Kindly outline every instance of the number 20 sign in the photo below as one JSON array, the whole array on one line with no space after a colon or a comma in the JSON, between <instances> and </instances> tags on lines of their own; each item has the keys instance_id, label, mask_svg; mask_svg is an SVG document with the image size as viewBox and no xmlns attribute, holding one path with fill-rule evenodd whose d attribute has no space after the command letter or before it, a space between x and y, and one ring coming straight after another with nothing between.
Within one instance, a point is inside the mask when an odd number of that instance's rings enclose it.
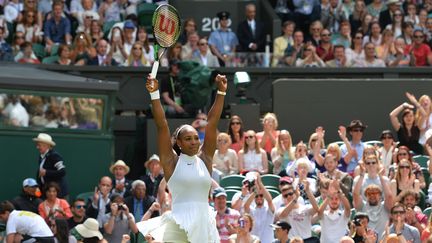
<instances>
[{"instance_id":1,"label":"number 20 sign","mask_svg":"<svg viewBox=\"0 0 432 243\"><path fill-rule=\"evenodd\" d=\"M201 31L204 32L211 32L218 29L220 27L219 22L219 18L216 17L212 18L208 17L204 17L201 22L202 24ZM231 19L228 19L228 27L230 27L232 23Z\"/></svg>"}]
</instances>

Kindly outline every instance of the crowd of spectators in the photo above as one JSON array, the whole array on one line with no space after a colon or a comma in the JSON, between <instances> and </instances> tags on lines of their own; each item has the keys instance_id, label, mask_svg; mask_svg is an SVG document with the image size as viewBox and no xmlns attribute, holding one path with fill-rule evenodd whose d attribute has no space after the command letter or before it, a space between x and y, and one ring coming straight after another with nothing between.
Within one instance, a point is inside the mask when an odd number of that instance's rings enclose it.
<instances>
[{"instance_id":1,"label":"crowd of spectators","mask_svg":"<svg viewBox=\"0 0 432 243\"><path fill-rule=\"evenodd\" d=\"M0 94L0 125L5 126L41 128L86 129L102 129L102 120L104 108L104 100L96 98L84 98L68 97L36 95L6 94Z\"/></svg>"},{"instance_id":2,"label":"crowd of spectators","mask_svg":"<svg viewBox=\"0 0 432 243\"><path fill-rule=\"evenodd\" d=\"M406 92L407 101L390 111L388 124L392 129L382 131L377 140L370 142L363 140L368 125L359 120L353 120L348 124L334 129L319 127L309 136L304 136L303 141L293 141L289 131L280 128L276 114L268 113L262 117L262 131L247 130L240 116L232 116L225 131L221 131L217 137L217 148L213 158L212 187L209 193L210 205L215 208L217 226L222 242L295 242L382 242L389 242L396 238L402 242L430 242L431 218L426 209L431 202L432 194L429 176L432 171L432 163L426 162L432 151L432 104L429 96L425 95L418 98ZM55 143L50 135L41 133L33 139L40 154L37 179L24 179L22 194L11 200L12 206L8 203L0 204L0 219L28 216L28 213L13 213L23 209L37 214L52 228L52 234L59 240L67 232L66 237L84 240L85 236L80 233L82 227L93 227L93 237L110 242L126 242L140 231L141 223L163 214L171 209L171 195L163 174L158 155L152 155L143 165L147 172L139 178L128 178L130 169L126 162L118 160L109 167L111 174L101 177L96 188L81 188L88 196L71 199L68 194L68 187L64 176L67 169L67 158L62 158L54 149ZM203 141L208 117L203 113L199 113L191 125L197 129L199 138ZM224 178L241 174L245 177L236 185L223 185ZM326 132L338 132L341 141L325 144ZM274 174L278 179L278 185L269 186L263 178ZM426 161L417 161L415 155L426 156ZM66 230L59 232L54 229L63 224ZM18 229L19 219L14 219L12 225ZM147 242L153 242L151 235L145 235ZM7 232L20 233L7 230L13 227L6 226Z\"/></svg>"},{"instance_id":3,"label":"crowd of spectators","mask_svg":"<svg viewBox=\"0 0 432 243\"><path fill-rule=\"evenodd\" d=\"M200 36L196 21L193 17L184 16L183 30L178 43L169 49L161 64L167 67L170 60L191 60L210 67L228 66L235 67L248 66L271 67L384 67L429 66L432 62L431 46L432 40L432 3L428 0L419 1L375 0L318 1L314 0L294 1L277 0L273 1L275 13L282 19L282 35L272 40L264 22L257 18L257 10L254 3L247 4L244 11L246 18L237 23L230 21L230 13L226 11L215 13L219 20L219 27L207 36ZM54 63L62 65L139 66L151 66L155 59L152 34L148 32L151 26L140 26L140 4L159 4L166 1L96 1L92 0L50 1L27 0L23 2L10 0L0 2L0 60L24 63Z\"/></svg>"}]
</instances>

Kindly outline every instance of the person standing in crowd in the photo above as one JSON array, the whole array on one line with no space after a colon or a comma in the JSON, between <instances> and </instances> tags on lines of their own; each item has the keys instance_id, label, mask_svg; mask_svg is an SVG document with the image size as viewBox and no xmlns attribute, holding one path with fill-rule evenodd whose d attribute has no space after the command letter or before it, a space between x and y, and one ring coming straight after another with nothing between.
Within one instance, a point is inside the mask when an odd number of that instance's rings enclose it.
<instances>
[{"instance_id":1,"label":"person standing in crowd","mask_svg":"<svg viewBox=\"0 0 432 243\"><path fill-rule=\"evenodd\" d=\"M353 190L353 205L357 212L362 212L366 213L369 217L369 226L378 233L379 237L383 234L385 230L385 226L389 219L389 215L394 201L394 197L392 193L388 184L384 180L383 176L381 174L380 179L382 184L383 190L378 185L374 184L368 185L364 191L364 193L366 200L363 199L361 195L361 187L363 183L364 177L364 173L362 173L357 181L354 185ZM385 195L383 200L382 195Z\"/></svg>"},{"instance_id":2,"label":"person standing in crowd","mask_svg":"<svg viewBox=\"0 0 432 243\"><path fill-rule=\"evenodd\" d=\"M223 11L216 14L219 19L220 29L211 32L208 42L212 51L218 58L220 66L225 66L227 61L234 56L236 51L236 47L239 43L236 34L229 29L228 22L230 15L230 13L226 11Z\"/></svg>"},{"instance_id":3,"label":"person standing in crowd","mask_svg":"<svg viewBox=\"0 0 432 243\"><path fill-rule=\"evenodd\" d=\"M349 154L346 144L341 146L342 157L343 157L347 164L347 172L351 174L353 173L355 169L362 157L364 148L365 146L361 139L362 139L364 131L367 127L367 126L363 124L360 120L353 120L347 128L347 129L353 139L350 141L351 149Z\"/></svg>"},{"instance_id":4,"label":"person standing in crowd","mask_svg":"<svg viewBox=\"0 0 432 243\"><path fill-rule=\"evenodd\" d=\"M268 226L273 222L274 218L275 208L272 202L272 198L270 194L263 184L260 177L259 173L255 173L257 179L256 180L255 187L251 195L246 202L244 206L245 213L251 214L254 219L255 224L252 229L251 233L259 237L262 242L271 242L273 239L273 230ZM252 202L254 202L254 206L251 206Z\"/></svg>"},{"instance_id":5,"label":"person standing in crowd","mask_svg":"<svg viewBox=\"0 0 432 243\"><path fill-rule=\"evenodd\" d=\"M130 194L131 185L131 181L125 177L128 173L129 173L130 169L123 160L117 160L110 168L110 172L114 175L114 179L112 177L113 185L112 193L117 193L125 197L129 196Z\"/></svg>"},{"instance_id":6,"label":"person standing in crowd","mask_svg":"<svg viewBox=\"0 0 432 243\"><path fill-rule=\"evenodd\" d=\"M208 122L206 128L204 141L202 145L199 140L198 133L191 125L181 125L174 133L174 140L171 136L163 108L160 99L160 94L158 88L158 81L149 75L147 79L146 87L151 96L152 110L158 133L157 141L159 149L160 160L164 171L164 176L172 195L172 211L161 216L159 224L155 224L152 220L146 221L151 228L142 233L146 236L148 232L157 240L168 242L220 242L216 224L215 213L208 205L208 193L211 186L212 160L216 147L216 136L217 126L222 112L227 86L227 78L222 75L217 75L215 81L218 91L213 105L208 114ZM159 228L162 232L158 233Z\"/></svg>"},{"instance_id":7,"label":"person standing in crowd","mask_svg":"<svg viewBox=\"0 0 432 243\"><path fill-rule=\"evenodd\" d=\"M415 121L415 115L413 110L414 106L406 102L397 107L389 114L391 123L394 129L397 133L398 138L399 142L398 146L406 146L417 154L422 154L423 150L422 146L419 143L420 134L420 130ZM402 120L401 123L398 117L402 113ZM415 104L420 106L417 101Z\"/></svg>"},{"instance_id":8,"label":"person standing in crowd","mask_svg":"<svg viewBox=\"0 0 432 243\"><path fill-rule=\"evenodd\" d=\"M235 226L238 221L240 217L240 213L238 211L227 206L227 195L224 188L220 187L213 190L213 195L214 207L217 212L216 217L216 223L220 238L220 243L229 243L229 236L235 233Z\"/></svg>"},{"instance_id":9,"label":"person standing in crowd","mask_svg":"<svg viewBox=\"0 0 432 243\"><path fill-rule=\"evenodd\" d=\"M295 23L291 21L285 21L282 27L283 35L278 37L274 39L273 44L273 54L272 67L283 66L285 62L283 59L284 58L285 50L286 50L288 46L293 46L294 42L293 35L295 28Z\"/></svg>"},{"instance_id":10,"label":"person standing in crowd","mask_svg":"<svg viewBox=\"0 0 432 243\"><path fill-rule=\"evenodd\" d=\"M29 211L34 213L38 213L38 208L39 204L43 201L38 197L42 196L38 185L35 179L31 178L28 178L24 180L22 184L23 186L21 195L18 196L11 201L11 202L16 210L20 210Z\"/></svg>"},{"instance_id":11,"label":"person standing in crowd","mask_svg":"<svg viewBox=\"0 0 432 243\"><path fill-rule=\"evenodd\" d=\"M50 243L55 243L53 234L48 226L42 217L32 212L26 211L15 210L12 204L8 201L4 201L0 203L0 221L6 224L6 243L20 242L24 242L24 240L29 240L29 242Z\"/></svg>"},{"instance_id":12,"label":"person standing in crowd","mask_svg":"<svg viewBox=\"0 0 432 243\"><path fill-rule=\"evenodd\" d=\"M140 177L140 181L141 180L145 182L146 191L146 195L152 196L155 197L157 196L158 190L160 183L163 178L163 171L160 164L160 159L158 155L154 154L144 163L144 167L146 168L146 174Z\"/></svg>"},{"instance_id":13,"label":"person standing in crowd","mask_svg":"<svg viewBox=\"0 0 432 243\"><path fill-rule=\"evenodd\" d=\"M55 182L60 186L60 190L57 196L60 198L65 198L69 195L69 191L67 182L65 177L66 173L64 161L61 155L56 151L53 148L56 144L50 135L45 133L39 133L37 137L32 139L36 143L36 147L39 152L39 167L37 175L37 180L41 190L50 182Z\"/></svg>"},{"instance_id":14,"label":"person standing in crowd","mask_svg":"<svg viewBox=\"0 0 432 243\"><path fill-rule=\"evenodd\" d=\"M106 176L104 176L99 180L99 184L98 185L95 189L94 194L90 203L91 204L87 206L86 215L91 218L97 219L98 222L100 227L104 226L102 225L102 219L104 216L109 210L108 206L110 201L110 197L112 186L112 181L110 177Z\"/></svg>"},{"instance_id":15,"label":"person standing in crowd","mask_svg":"<svg viewBox=\"0 0 432 243\"><path fill-rule=\"evenodd\" d=\"M263 131L257 133L256 136L260 145L260 147L264 149L268 156L269 158L270 156L272 148L276 145L276 143L277 139L279 135L279 130L277 130L278 126L278 121L275 113L268 113L266 114L265 114L262 120Z\"/></svg>"},{"instance_id":16,"label":"person standing in crowd","mask_svg":"<svg viewBox=\"0 0 432 243\"><path fill-rule=\"evenodd\" d=\"M351 208L350 203L345 195L342 191L340 185L340 180L334 179L330 184L328 196L326 197L324 201L321 205L318 213L321 220L320 222L321 228L321 233L320 242L335 242L346 234L347 230L347 226L351 212Z\"/></svg>"},{"instance_id":17,"label":"person standing in crowd","mask_svg":"<svg viewBox=\"0 0 432 243\"><path fill-rule=\"evenodd\" d=\"M240 51L245 52L264 52L265 42L266 35L264 25L261 21L256 20L256 7L254 3L250 3L246 5L245 10L246 20L242 21L238 26L237 31L237 36L239 41Z\"/></svg>"}]
</instances>

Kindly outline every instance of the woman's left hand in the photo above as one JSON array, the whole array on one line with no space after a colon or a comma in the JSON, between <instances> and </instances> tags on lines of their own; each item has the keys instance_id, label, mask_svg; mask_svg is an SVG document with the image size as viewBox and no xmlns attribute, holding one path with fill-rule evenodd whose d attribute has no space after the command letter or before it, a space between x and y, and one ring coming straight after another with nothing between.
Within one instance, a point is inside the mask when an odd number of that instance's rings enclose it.
<instances>
[{"instance_id":1,"label":"woman's left hand","mask_svg":"<svg viewBox=\"0 0 432 243\"><path fill-rule=\"evenodd\" d=\"M226 92L227 88L227 79L225 75L222 75L218 74L215 79L215 82L219 91Z\"/></svg>"}]
</instances>

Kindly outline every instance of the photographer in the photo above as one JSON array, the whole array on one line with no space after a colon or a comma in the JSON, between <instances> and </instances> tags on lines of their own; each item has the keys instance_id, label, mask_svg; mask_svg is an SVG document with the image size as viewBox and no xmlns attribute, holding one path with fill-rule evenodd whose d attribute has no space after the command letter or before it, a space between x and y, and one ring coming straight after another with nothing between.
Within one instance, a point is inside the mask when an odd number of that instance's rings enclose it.
<instances>
[{"instance_id":1,"label":"photographer","mask_svg":"<svg viewBox=\"0 0 432 243\"><path fill-rule=\"evenodd\" d=\"M137 227L135 223L134 217L129 211L129 209L124 202L123 197L119 194L116 193L111 196L110 201L110 206L111 212L105 215L105 216L102 220L103 225L105 233L104 234L104 238L109 242L121 242L123 234L130 234L130 232L137 233L138 231Z\"/></svg>"},{"instance_id":2,"label":"photographer","mask_svg":"<svg viewBox=\"0 0 432 243\"><path fill-rule=\"evenodd\" d=\"M376 243L378 239L377 233L372 229L368 227L369 219L368 215L367 214L362 212L358 212L350 224L350 234L355 243Z\"/></svg>"},{"instance_id":3,"label":"photographer","mask_svg":"<svg viewBox=\"0 0 432 243\"><path fill-rule=\"evenodd\" d=\"M241 192L237 192L233 197L231 201L232 201L232 208L240 212L241 213L243 213L244 209L244 205L251 195L255 188L256 174L255 172L249 172L246 174L246 178L242 181L242 188Z\"/></svg>"}]
</instances>

